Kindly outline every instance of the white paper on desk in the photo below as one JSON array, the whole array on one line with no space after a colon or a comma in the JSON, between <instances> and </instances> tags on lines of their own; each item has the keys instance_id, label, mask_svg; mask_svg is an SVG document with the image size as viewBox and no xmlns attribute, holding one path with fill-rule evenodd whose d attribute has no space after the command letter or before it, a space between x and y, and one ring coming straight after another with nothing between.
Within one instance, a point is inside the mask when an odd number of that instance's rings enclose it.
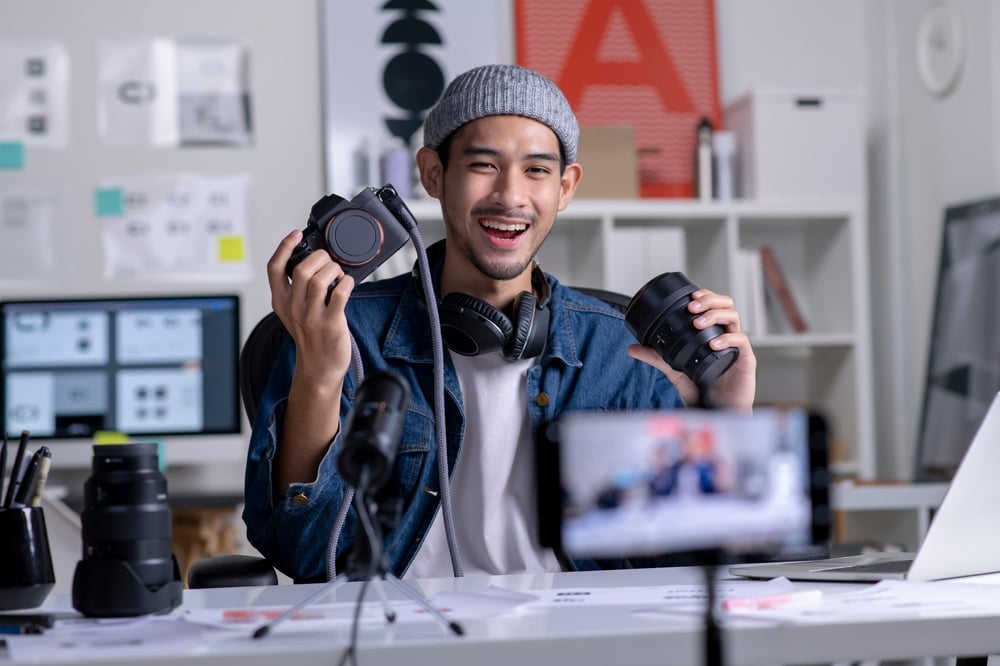
<instances>
[{"instance_id":1,"label":"white paper on desk","mask_svg":"<svg viewBox=\"0 0 1000 666\"><path fill-rule=\"evenodd\" d=\"M534 598L534 596L499 588L491 588L481 592L441 592L427 599L433 607L451 619L466 620L506 612ZM221 609L199 609L184 612L181 617L188 622L214 628L244 631L250 631L274 619L286 610L289 606L253 606L248 607ZM355 601L323 604L313 604L299 611L276 627L274 631L316 631L338 627L345 627L353 623L356 606ZM432 621L430 611L422 604L407 600L388 602L388 608L396 614L395 624ZM384 608L380 602L367 599L362 604L359 620L362 624L385 623Z\"/></svg>"},{"instance_id":2,"label":"white paper on desk","mask_svg":"<svg viewBox=\"0 0 1000 666\"><path fill-rule=\"evenodd\" d=\"M640 607L663 606L691 606L703 607L707 597L705 585L697 584L676 585L619 587L568 588L532 591L537 598L527 606L572 606L586 605L590 606L629 605ZM715 588L718 600L732 598L745 598L773 595L790 591L795 588L785 577L762 583L757 581L739 580L720 581Z\"/></svg>"},{"instance_id":3,"label":"white paper on desk","mask_svg":"<svg viewBox=\"0 0 1000 666\"><path fill-rule=\"evenodd\" d=\"M820 603L744 611L730 611L726 617L751 617L798 624L825 623L848 623L915 618L938 618L1000 614L1000 601L995 586L934 582L883 581L869 587L842 593L824 593Z\"/></svg>"},{"instance_id":4,"label":"white paper on desk","mask_svg":"<svg viewBox=\"0 0 1000 666\"><path fill-rule=\"evenodd\" d=\"M28 663L37 661L56 662L91 661L131 659L177 653L202 648L209 642L228 638L231 634L183 622L173 616L147 617L125 620L58 620L53 628L41 635L5 636L11 661Z\"/></svg>"}]
</instances>

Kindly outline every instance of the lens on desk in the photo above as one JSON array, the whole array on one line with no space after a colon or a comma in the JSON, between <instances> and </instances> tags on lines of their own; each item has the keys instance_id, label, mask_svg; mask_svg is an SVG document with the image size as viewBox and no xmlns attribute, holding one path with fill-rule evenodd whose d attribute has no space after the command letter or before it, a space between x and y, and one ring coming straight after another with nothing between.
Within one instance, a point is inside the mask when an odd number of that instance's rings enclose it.
<instances>
[{"instance_id":1,"label":"lens on desk","mask_svg":"<svg viewBox=\"0 0 1000 666\"><path fill-rule=\"evenodd\" d=\"M100 445L95 447L92 474L84 484L84 508L81 516L84 557L130 561L134 570L145 585L157 585L173 579L171 510L167 500L167 481L158 468L157 448L155 443L135 443L122 445Z\"/></svg>"},{"instance_id":2,"label":"lens on desk","mask_svg":"<svg viewBox=\"0 0 1000 666\"><path fill-rule=\"evenodd\" d=\"M105 617L131 616L167 610L179 604L179 576L172 552L172 517L167 494L167 483L158 466L157 444L153 443L131 443L120 445L95 445L92 472L84 486L84 506L81 516L83 559L78 563L73 582L73 606L88 616Z\"/></svg>"}]
</instances>

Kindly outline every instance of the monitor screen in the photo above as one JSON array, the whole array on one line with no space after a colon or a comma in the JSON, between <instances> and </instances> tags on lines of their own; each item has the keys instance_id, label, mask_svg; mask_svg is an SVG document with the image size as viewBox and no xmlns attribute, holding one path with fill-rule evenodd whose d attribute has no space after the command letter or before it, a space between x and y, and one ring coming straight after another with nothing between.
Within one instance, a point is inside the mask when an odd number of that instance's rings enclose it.
<instances>
[{"instance_id":1,"label":"monitor screen","mask_svg":"<svg viewBox=\"0 0 1000 666\"><path fill-rule=\"evenodd\" d=\"M565 414L542 447L550 450L539 459L539 489L541 537L543 544L562 547L569 556L610 557L652 556L715 548L747 554L791 550L824 540L828 508L820 470L826 465L825 426L801 410L756 408L752 414L690 409L661 412L582 412Z\"/></svg>"},{"instance_id":2,"label":"monitor screen","mask_svg":"<svg viewBox=\"0 0 1000 666\"><path fill-rule=\"evenodd\" d=\"M946 481L951 479L1000 386L1000 302L995 295L1000 280L1000 196L948 207L944 214L932 325L930 337L918 442L917 479Z\"/></svg>"},{"instance_id":3,"label":"monitor screen","mask_svg":"<svg viewBox=\"0 0 1000 666\"><path fill-rule=\"evenodd\" d=\"M120 432L132 436L228 434L240 432L238 379L239 331L239 300L237 295L175 296L6 301L0 304L2 364L3 427L8 434L28 430L33 439L93 438L100 431Z\"/></svg>"}]
</instances>

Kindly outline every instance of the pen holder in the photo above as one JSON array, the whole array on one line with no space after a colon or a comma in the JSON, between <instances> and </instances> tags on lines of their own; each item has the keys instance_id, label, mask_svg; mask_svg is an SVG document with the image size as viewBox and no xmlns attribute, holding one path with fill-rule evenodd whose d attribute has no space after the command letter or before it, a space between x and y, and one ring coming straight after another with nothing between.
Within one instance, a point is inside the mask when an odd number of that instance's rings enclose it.
<instances>
[{"instance_id":1,"label":"pen holder","mask_svg":"<svg viewBox=\"0 0 1000 666\"><path fill-rule=\"evenodd\" d=\"M55 584L55 577L43 511L41 507L22 507L20 508L0 509L0 610L30 609L41 605Z\"/></svg>"}]
</instances>

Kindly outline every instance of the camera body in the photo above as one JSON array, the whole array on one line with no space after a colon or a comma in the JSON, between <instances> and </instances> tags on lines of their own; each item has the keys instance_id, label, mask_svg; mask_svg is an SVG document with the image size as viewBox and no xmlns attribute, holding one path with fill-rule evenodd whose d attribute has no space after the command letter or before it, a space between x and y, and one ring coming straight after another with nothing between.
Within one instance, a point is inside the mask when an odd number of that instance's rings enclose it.
<instances>
[{"instance_id":1,"label":"camera body","mask_svg":"<svg viewBox=\"0 0 1000 666\"><path fill-rule=\"evenodd\" d=\"M396 206L405 206L392 187L388 185L382 188L365 188L352 199L347 200L335 194L325 196L313 205L300 243L293 251L286 265L286 274L291 278L294 268L315 250L326 250L334 261L359 283L410 240L405 225L382 201L392 197Z\"/></svg>"},{"instance_id":2,"label":"camera body","mask_svg":"<svg viewBox=\"0 0 1000 666\"><path fill-rule=\"evenodd\" d=\"M687 306L697 288L682 272L668 272L652 279L633 296L626 309L626 325L642 344L656 349L664 360L674 369L683 372L701 389L709 387L732 366L738 357L738 349L732 347L714 351L708 343L725 332L721 326L713 325L701 330L693 327L693 320L698 316L688 311Z\"/></svg>"}]
</instances>

